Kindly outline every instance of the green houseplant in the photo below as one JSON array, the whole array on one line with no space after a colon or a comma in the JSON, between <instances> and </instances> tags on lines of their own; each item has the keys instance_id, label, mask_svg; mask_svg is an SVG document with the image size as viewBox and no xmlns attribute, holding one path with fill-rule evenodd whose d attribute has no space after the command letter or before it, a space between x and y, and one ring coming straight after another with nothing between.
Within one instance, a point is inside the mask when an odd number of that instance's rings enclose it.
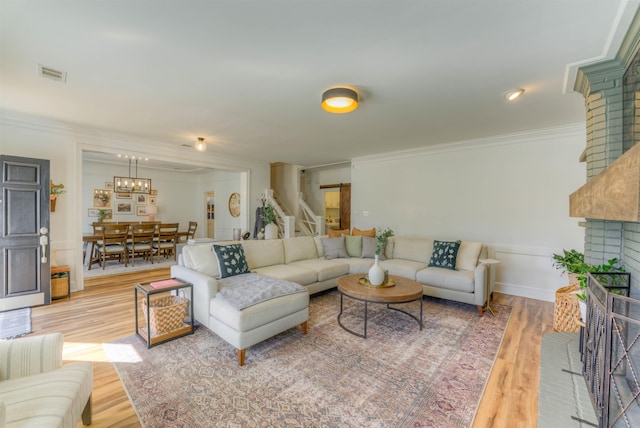
<instances>
[{"instance_id":1,"label":"green houseplant","mask_svg":"<svg viewBox=\"0 0 640 428\"><path fill-rule=\"evenodd\" d=\"M267 203L264 207L261 214L261 219L264 221L265 225L264 231L265 235L265 239L278 239L278 227L276 223L277 219L277 215L274 207L272 203Z\"/></svg>"},{"instance_id":2,"label":"green houseplant","mask_svg":"<svg viewBox=\"0 0 640 428\"><path fill-rule=\"evenodd\" d=\"M554 266L558 269L563 269L562 274L567 273L573 275L577 278L578 284L580 291L577 296L581 301L586 301L587 274L595 272L621 272L625 269L621 267L615 266L619 263L617 258L609 259L607 262L600 265L590 265L584 261L584 254L574 249L570 250L563 250L563 254L553 254Z\"/></svg>"},{"instance_id":3,"label":"green houseplant","mask_svg":"<svg viewBox=\"0 0 640 428\"><path fill-rule=\"evenodd\" d=\"M275 210L275 209L271 203L267 203L264 207L261 214L261 219L264 221L265 225L274 224L276 223L277 217Z\"/></svg>"}]
</instances>

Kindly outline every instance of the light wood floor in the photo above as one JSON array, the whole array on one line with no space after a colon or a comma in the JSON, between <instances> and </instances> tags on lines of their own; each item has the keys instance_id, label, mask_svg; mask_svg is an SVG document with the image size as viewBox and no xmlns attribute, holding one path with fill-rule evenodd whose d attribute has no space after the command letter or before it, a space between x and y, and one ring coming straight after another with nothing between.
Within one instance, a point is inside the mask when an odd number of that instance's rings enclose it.
<instances>
[{"instance_id":1,"label":"light wood floor","mask_svg":"<svg viewBox=\"0 0 640 428\"><path fill-rule=\"evenodd\" d=\"M130 274L91 278L86 281L84 291L73 293L71 300L58 300L51 305L34 308L32 317L34 334L61 332L65 335L64 357L66 361L89 360L94 362L93 427L136 427L140 425L115 370L103 351L102 344L134 333L133 287L136 283L169 277L169 268ZM481 401L473 428L494 427L537 427L537 409L539 378L539 357L541 337L546 333L552 331L553 303L534 300L496 293L494 302L512 305L513 311L503 342Z\"/></svg>"}]
</instances>

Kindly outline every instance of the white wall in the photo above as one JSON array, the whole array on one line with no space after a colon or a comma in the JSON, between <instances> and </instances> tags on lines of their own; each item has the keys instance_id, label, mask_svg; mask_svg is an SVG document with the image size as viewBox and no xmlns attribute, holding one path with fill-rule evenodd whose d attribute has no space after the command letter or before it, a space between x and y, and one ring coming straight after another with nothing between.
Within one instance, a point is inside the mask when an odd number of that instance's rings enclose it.
<instances>
[{"instance_id":1,"label":"white wall","mask_svg":"<svg viewBox=\"0 0 640 428\"><path fill-rule=\"evenodd\" d=\"M202 195L198 190L198 175L155 169L149 169L138 166L138 177L151 178L153 190L157 190L156 201L158 212L155 216L156 220L167 222L180 222L180 229L186 230L189 221L199 214L203 208L201 203ZM107 164L88 161L83 161L82 193L83 233L92 232L91 223L97 221L97 217L87 217L88 209L93 207L93 190L98 189L104 189L105 182L113 182L113 175L128 176L128 166ZM148 216L136 216L136 206L149 204L138 204L136 199L138 195L134 194L131 199L117 199L114 192L112 196L113 221L135 221L148 220ZM116 207L119 202L132 203L132 214L118 214Z\"/></svg>"},{"instance_id":2,"label":"white wall","mask_svg":"<svg viewBox=\"0 0 640 428\"><path fill-rule=\"evenodd\" d=\"M245 216L248 216L246 204L241 203L245 200L241 199L240 211L241 215L238 217L231 216L228 207L229 198L232 193L239 193L242 198L243 192L241 181L241 174L237 172L217 170L201 177L200 180L200 200L204 202L204 192L211 191L215 192L214 196L215 212L215 230L214 234L216 240L231 240L233 237L233 228L240 228L243 232L249 229L246 223ZM203 205L200 210L204 219ZM259 194L255 197L259 198Z\"/></svg>"},{"instance_id":3,"label":"white wall","mask_svg":"<svg viewBox=\"0 0 640 428\"><path fill-rule=\"evenodd\" d=\"M569 195L584 183L585 165L577 162L586 142L584 125L455 144L422 150L353 159L352 164L352 224L361 228L390 227L399 235L413 235L445 240L479 240L493 248L495 258L503 262L497 267L496 290L518 295L552 301L557 288L565 284L558 271L552 267L551 255L563 248L583 249L584 232L575 219L569 217Z\"/></svg>"},{"instance_id":4,"label":"white wall","mask_svg":"<svg viewBox=\"0 0 640 428\"><path fill-rule=\"evenodd\" d=\"M111 153L128 152L139 154L152 154L154 158L191 165L231 171L240 177L238 190L242 197L243 207L249 207L238 219L242 229L249 229L249 224L253 224L259 196L263 190L269 186L269 163L219 154L211 147L204 153L130 136L63 123L41 118L0 110L0 153L11 155L51 160L51 179L57 184L63 183L67 192L57 199L56 212L51 214L51 249L56 251L57 263L71 266L71 290L75 291L83 288L82 269L82 234L88 227L87 209L85 192L88 187L82 183L85 172L97 184L114 179L112 172L108 175L96 174L83 168L82 155L83 150L93 150ZM200 180L194 183L188 178L186 183L173 176L158 175L152 185L159 188L159 212L157 216L161 220L172 216L183 218L193 210L199 212L198 223L204 225L203 192L211 186ZM174 194L171 201L161 199L164 191ZM195 193L194 200L189 198ZM143 170L139 168L139 176Z\"/></svg>"}]
</instances>

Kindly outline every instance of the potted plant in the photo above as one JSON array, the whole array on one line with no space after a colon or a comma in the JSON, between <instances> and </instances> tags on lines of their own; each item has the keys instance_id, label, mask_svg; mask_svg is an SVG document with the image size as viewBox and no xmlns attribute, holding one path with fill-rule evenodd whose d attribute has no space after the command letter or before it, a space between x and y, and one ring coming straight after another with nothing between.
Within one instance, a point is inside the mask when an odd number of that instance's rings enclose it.
<instances>
[{"instance_id":1,"label":"potted plant","mask_svg":"<svg viewBox=\"0 0 640 428\"><path fill-rule=\"evenodd\" d=\"M265 224L265 239L278 239L278 227L276 223L277 215L274 207L270 202L264 206L261 214L261 218Z\"/></svg>"},{"instance_id":2,"label":"potted plant","mask_svg":"<svg viewBox=\"0 0 640 428\"><path fill-rule=\"evenodd\" d=\"M394 231L387 227L384 231L378 228L376 235L376 249L374 265L369 269L368 276L369 281L371 285L378 286L382 285L385 281L385 272L379 264L379 256L383 250L385 246L386 242L388 238L394 235Z\"/></svg>"},{"instance_id":3,"label":"potted plant","mask_svg":"<svg viewBox=\"0 0 640 428\"><path fill-rule=\"evenodd\" d=\"M568 251L563 249L563 254L553 254L554 266L559 269L563 269L562 274L568 273L571 283L580 287L580 291L577 295L580 300L586 301L587 273L602 272L623 271L623 267L617 267L618 259L616 258L609 259L607 262L597 266L588 264L584 260L584 254L574 249ZM571 280L572 276L576 280Z\"/></svg>"},{"instance_id":4,"label":"potted plant","mask_svg":"<svg viewBox=\"0 0 640 428\"><path fill-rule=\"evenodd\" d=\"M563 250L563 254L553 254L554 266L559 269L563 269L562 274L567 273L570 278L570 285L579 287L575 292L582 316L582 320L586 321L587 276L588 273L601 272L612 272L616 271L621 272L625 269L617 266L618 262L617 258L608 259L606 263L598 265L590 265L584 261L584 254L574 249L569 250Z\"/></svg>"},{"instance_id":5,"label":"potted plant","mask_svg":"<svg viewBox=\"0 0 640 428\"><path fill-rule=\"evenodd\" d=\"M64 184L61 184L55 185L51 179L50 184L50 210L51 212L55 212L57 197L62 194L66 192L64 189Z\"/></svg>"},{"instance_id":6,"label":"potted plant","mask_svg":"<svg viewBox=\"0 0 640 428\"><path fill-rule=\"evenodd\" d=\"M107 216L107 211L104 209L99 209L97 212L98 217L99 221L99 222L103 222L104 220Z\"/></svg>"}]
</instances>

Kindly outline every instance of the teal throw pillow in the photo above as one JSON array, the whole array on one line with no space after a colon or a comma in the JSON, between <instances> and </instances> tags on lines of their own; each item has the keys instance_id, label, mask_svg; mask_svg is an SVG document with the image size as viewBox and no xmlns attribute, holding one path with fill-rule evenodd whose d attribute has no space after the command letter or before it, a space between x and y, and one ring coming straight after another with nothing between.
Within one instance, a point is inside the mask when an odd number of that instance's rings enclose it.
<instances>
[{"instance_id":1,"label":"teal throw pillow","mask_svg":"<svg viewBox=\"0 0 640 428\"><path fill-rule=\"evenodd\" d=\"M219 269L221 278L226 278L228 277L246 273L250 273L246 260L243 248L241 244L233 244L231 245L213 245L213 248L218 260Z\"/></svg>"},{"instance_id":2,"label":"teal throw pillow","mask_svg":"<svg viewBox=\"0 0 640 428\"><path fill-rule=\"evenodd\" d=\"M461 242L460 240L454 242L452 241L441 241L435 240L433 246L433 250L429 264L429 267L435 267L444 268L452 270L455 270L457 255Z\"/></svg>"}]
</instances>

